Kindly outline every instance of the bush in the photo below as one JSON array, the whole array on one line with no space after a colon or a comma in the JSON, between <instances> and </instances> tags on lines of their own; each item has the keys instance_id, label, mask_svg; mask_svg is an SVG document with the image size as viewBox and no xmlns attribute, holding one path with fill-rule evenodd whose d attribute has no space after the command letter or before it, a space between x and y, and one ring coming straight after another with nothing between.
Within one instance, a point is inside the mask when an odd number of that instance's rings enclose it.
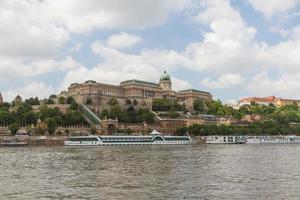
<instances>
[{"instance_id":1,"label":"bush","mask_svg":"<svg viewBox=\"0 0 300 200\"><path fill-rule=\"evenodd\" d=\"M44 135L45 132L44 129L40 128L36 128L34 131L36 135Z\"/></svg>"},{"instance_id":2,"label":"bush","mask_svg":"<svg viewBox=\"0 0 300 200\"><path fill-rule=\"evenodd\" d=\"M19 125L16 123L14 123L9 126L9 130L10 130L12 135L15 135L19 129Z\"/></svg>"}]
</instances>

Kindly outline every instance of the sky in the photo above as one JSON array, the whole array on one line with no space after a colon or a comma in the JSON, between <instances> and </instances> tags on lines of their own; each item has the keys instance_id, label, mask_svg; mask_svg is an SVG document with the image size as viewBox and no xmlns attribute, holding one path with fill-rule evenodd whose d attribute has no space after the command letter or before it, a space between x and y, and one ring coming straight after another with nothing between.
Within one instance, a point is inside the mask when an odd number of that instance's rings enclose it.
<instances>
[{"instance_id":1,"label":"sky","mask_svg":"<svg viewBox=\"0 0 300 200\"><path fill-rule=\"evenodd\" d=\"M57 94L66 89L73 82L83 82L90 79L104 83L117 84L128 79L137 79L158 82L160 74L165 70L171 75L174 91L192 88L211 92L214 98L227 102L233 102L241 98L251 96L266 96L273 95L286 98L300 98L300 0L150 0L33 0L22 1L16 0L0 0L0 91L5 101L10 101L19 94L24 98L33 97L45 98L52 94Z\"/></svg>"}]
</instances>

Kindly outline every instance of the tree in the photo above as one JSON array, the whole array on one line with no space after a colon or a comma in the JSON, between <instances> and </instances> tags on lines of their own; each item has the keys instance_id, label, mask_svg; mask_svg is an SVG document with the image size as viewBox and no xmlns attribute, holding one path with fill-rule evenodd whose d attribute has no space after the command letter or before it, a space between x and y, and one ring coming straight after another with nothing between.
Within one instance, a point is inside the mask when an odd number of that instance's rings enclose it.
<instances>
[{"instance_id":1,"label":"tree","mask_svg":"<svg viewBox=\"0 0 300 200\"><path fill-rule=\"evenodd\" d=\"M75 102L73 98L74 97L68 96L66 102L68 104L73 104L71 103Z\"/></svg>"},{"instance_id":2,"label":"tree","mask_svg":"<svg viewBox=\"0 0 300 200\"><path fill-rule=\"evenodd\" d=\"M65 98L61 96L61 97L58 98L58 103L61 104L65 104L66 103L66 99Z\"/></svg>"},{"instance_id":3,"label":"tree","mask_svg":"<svg viewBox=\"0 0 300 200\"><path fill-rule=\"evenodd\" d=\"M90 130L91 135L96 135L97 131L98 130L94 127L91 127Z\"/></svg>"},{"instance_id":4,"label":"tree","mask_svg":"<svg viewBox=\"0 0 300 200\"><path fill-rule=\"evenodd\" d=\"M35 134L40 135L44 135L45 132L44 129L40 128L37 128L34 130Z\"/></svg>"},{"instance_id":5,"label":"tree","mask_svg":"<svg viewBox=\"0 0 300 200\"><path fill-rule=\"evenodd\" d=\"M55 103L53 99L48 99L46 102L46 104L51 105Z\"/></svg>"},{"instance_id":6,"label":"tree","mask_svg":"<svg viewBox=\"0 0 300 200\"><path fill-rule=\"evenodd\" d=\"M32 98L33 97L30 98L25 100L25 103L27 103L31 105L39 105L40 103L38 97Z\"/></svg>"},{"instance_id":7,"label":"tree","mask_svg":"<svg viewBox=\"0 0 300 200\"><path fill-rule=\"evenodd\" d=\"M16 123L14 123L9 126L9 130L10 130L12 135L15 135L19 129L19 125Z\"/></svg>"},{"instance_id":8,"label":"tree","mask_svg":"<svg viewBox=\"0 0 300 200\"><path fill-rule=\"evenodd\" d=\"M0 124L9 124L11 122L10 119L10 113L9 112L4 110L0 110Z\"/></svg>"},{"instance_id":9,"label":"tree","mask_svg":"<svg viewBox=\"0 0 300 200\"><path fill-rule=\"evenodd\" d=\"M112 99L111 97L107 103L108 105L113 106L118 105L119 104L118 100L114 97Z\"/></svg>"},{"instance_id":10,"label":"tree","mask_svg":"<svg viewBox=\"0 0 300 200\"><path fill-rule=\"evenodd\" d=\"M46 122L47 122L48 131L50 135L54 135L53 134L55 131L57 127L57 124L54 118L48 118Z\"/></svg>"},{"instance_id":11,"label":"tree","mask_svg":"<svg viewBox=\"0 0 300 200\"><path fill-rule=\"evenodd\" d=\"M36 124L37 122L37 118L36 114L32 111L30 111L26 113L24 117L24 123L27 124Z\"/></svg>"},{"instance_id":12,"label":"tree","mask_svg":"<svg viewBox=\"0 0 300 200\"><path fill-rule=\"evenodd\" d=\"M88 105L92 105L93 103L91 98L87 98L86 101L87 106Z\"/></svg>"},{"instance_id":13,"label":"tree","mask_svg":"<svg viewBox=\"0 0 300 200\"><path fill-rule=\"evenodd\" d=\"M193 108L194 110L199 112L202 113L205 111L205 103L202 99L198 99L194 101L193 104Z\"/></svg>"},{"instance_id":14,"label":"tree","mask_svg":"<svg viewBox=\"0 0 300 200\"><path fill-rule=\"evenodd\" d=\"M132 103L130 99L127 99L125 104L127 105L131 105Z\"/></svg>"}]
</instances>

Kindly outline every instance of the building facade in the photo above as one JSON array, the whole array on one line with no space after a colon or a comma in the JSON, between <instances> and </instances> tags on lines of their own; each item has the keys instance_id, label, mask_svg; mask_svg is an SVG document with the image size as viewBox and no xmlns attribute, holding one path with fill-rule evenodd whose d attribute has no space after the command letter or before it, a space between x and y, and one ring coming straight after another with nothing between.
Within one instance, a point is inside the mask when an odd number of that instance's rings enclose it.
<instances>
[{"instance_id":1,"label":"building facade","mask_svg":"<svg viewBox=\"0 0 300 200\"><path fill-rule=\"evenodd\" d=\"M165 98L170 99L175 99L182 103L185 103L186 107L190 110L193 108L193 104L194 100L198 99L211 100L212 96L210 93L192 89L179 91L173 91L172 86L171 77L165 70L160 77L158 84L151 82L138 80L134 79L121 82L119 85L113 85L101 83L92 80L88 80L83 83L74 83L69 86L67 91L63 91L59 96L72 96L78 103L87 104L91 104L95 106L104 107L111 98L116 98L121 105L125 104L126 100L136 100L140 106L146 106L151 108L152 100L157 99Z\"/></svg>"},{"instance_id":2,"label":"building facade","mask_svg":"<svg viewBox=\"0 0 300 200\"><path fill-rule=\"evenodd\" d=\"M288 105L292 105L295 104L299 106L300 106L300 100L293 99L289 99L281 98L273 96L268 96L266 97L250 97L239 100L238 105L239 107L245 105L251 105L251 103L255 103L257 104L264 105L268 106L268 105L272 104L277 107Z\"/></svg>"}]
</instances>

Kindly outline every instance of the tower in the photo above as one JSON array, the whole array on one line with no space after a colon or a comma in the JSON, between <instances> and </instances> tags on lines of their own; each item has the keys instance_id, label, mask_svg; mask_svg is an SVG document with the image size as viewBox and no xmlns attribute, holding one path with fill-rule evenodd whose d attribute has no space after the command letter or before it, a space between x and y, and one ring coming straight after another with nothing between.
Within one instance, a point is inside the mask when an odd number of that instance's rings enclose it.
<instances>
[{"instance_id":1,"label":"tower","mask_svg":"<svg viewBox=\"0 0 300 200\"><path fill-rule=\"evenodd\" d=\"M165 70L163 73L164 74L161 74L159 83L163 90L166 91L172 91L172 84L170 76Z\"/></svg>"}]
</instances>

